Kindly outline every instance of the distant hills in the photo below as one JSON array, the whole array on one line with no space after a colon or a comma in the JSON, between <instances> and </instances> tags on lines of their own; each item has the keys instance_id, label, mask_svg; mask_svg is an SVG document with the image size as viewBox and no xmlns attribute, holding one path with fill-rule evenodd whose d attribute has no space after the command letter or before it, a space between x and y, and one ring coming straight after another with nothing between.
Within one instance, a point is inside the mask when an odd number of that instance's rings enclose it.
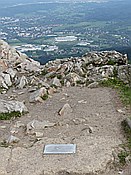
<instances>
[{"instance_id":1,"label":"distant hills","mask_svg":"<svg viewBox=\"0 0 131 175\"><path fill-rule=\"evenodd\" d=\"M116 0L10 0L11 1L7 0L3 0L5 1L0 1L0 8L6 7L14 5L22 4L35 3L44 2L42 3L46 2L50 3L50 2L54 3L57 2L58 3L67 2L71 3L72 1L72 3L77 2L96 2L100 3L101 2L116 1ZM117 0L118 1L124 1L122 0Z\"/></svg>"}]
</instances>

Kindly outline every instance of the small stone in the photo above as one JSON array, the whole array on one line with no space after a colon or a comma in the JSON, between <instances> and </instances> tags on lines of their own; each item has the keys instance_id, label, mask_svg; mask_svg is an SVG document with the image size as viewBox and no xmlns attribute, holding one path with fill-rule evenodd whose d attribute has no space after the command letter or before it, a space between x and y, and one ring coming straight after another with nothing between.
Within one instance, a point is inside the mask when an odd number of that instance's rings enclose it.
<instances>
[{"instance_id":1,"label":"small stone","mask_svg":"<svg viewBox=\"0 0 131 175\"><path fill-rule=\"evenodd\" d=\"M67 103L60 109L61 110L57 113L62 116L63 115L65 115L67 113L71 113L72 111L72 109L68 103Z\"/></svg>"},{"instance_id":2,"label":"small stone","mask_svg":"<svg viewBox=\"0 0 131 175\"><path fill-rule=\"evenodd\" d=\"M88 102L84 100L80 100L80 101L77 102L79 103L86 104Z\"/></svg>"},{"instance_id":3,"label":"small stone","mask_svg":"<svg viewBox=\"0 0 131 175\"><path fill-rule=\"evenodd\" d=\"M7 172L5 167L0 167L0 175L7 175Z\"/></svg>"},{"instance_id":4,"label":"small stone","mask_svg":"<svg viewBox=\"0 0 131 175\"><path fill-rule=\"evenodd\" d=\"M49 96L50 95L53 95L56 91L56 90L54 87L50 87L48 91Z\"/></svg>"},{"instance_id":5,"label":"small stone","mask_svg":"<svg viewBox=\"0 0 131 175\"><path fill-rule=\"evenodd\" d=\"M14 127L18 128L22 127L26 127L25 126L21 121L18 121L16 122Z\"/></svg>"},{"instance_id":6,"label":"small stone","mask_svg":"<svg viewBox=\"0 0 131 175\"><path fill-rule=\"evenodd\" d=\"M52 127L56 125L55 123L51 123L51 122L45 120L43 121L34 120L30 122L27 124L27 131L26 129L28 135L29 134L35 134L37 132L43 131L43 129L50 127Z\"/></svg>"},{"instance_id":7,"label":"small stone","mask_svg":"<svg viewBox=\"0 0 131 175\"><path fill-rule=\"evenodd\" d=\"M56 77L53 79L52 85L55 85L57 87L61 87L62 86L59 79Z\"/></svg>"},{"instance_id":8,"label":"small stone","mask_svg":"<svg viewBox=\"0 0 131 175\"><path fill-rule=\"evenodd\" d=\"M13 134L17 134L18 132L18 130L17 129L13 127L12 129L11 127L10 133Z\"/></svg>"},{"instance_id":9,"label":"small stone","mask_svg":"<svg viewBox=\"0 0 131 175\"><path fill-rule=\"evenodd\" d=\"M16 76L16 71L11 68L9 68L6 72L10 75L12 79Z\"/></svg>"},{"instance_id":10,"label":"small stone","mask_svg":"<svg viewBox=\"0 0 131 175\"><path fill-rule=\"evenodd\" d=\"M73 123L76 125L78 125L86 122L86 119L82 118L75 118L74 120L73 118Z\"/></svg>"},{"instance_id":11,"label":"small stone","mask_svg":"<svg viewBox=\"0 0 131 175\"><path fill-rule=\"evenodd\" d=\"M43 137L43 133L41 132L35 132L36 137L40 138Z\"/></svg>"},{"instance_id":12,"label":"small stone","mask_svg":"<svg viewBox=\"0 0 131 175\"><path fill-rule=\"evenodd\" d=\"M5 94L7 93L7 91L3 91L0 93Z\"/></svg>"},{"instance_id":13,"label":"small stone","mask_svg":"<svg viewBox=\"0 0 131 175\"><path fill-rule=\"evenodd\" d=\"M6 85L8 86L12 86L11 78L9 74L5 73L2 73L2 76Z\"/></svg>"},{"instance_id":14,"label":"small stone","mask_svg":"<svg viewBox=\"0 0 131 175\"><path fill-rule=\"evenodd\" d=\"M66 97L68 97L70 96L66 93L64 93L62 94Z\"/></svg>"},{"instance_id":15,"label":"small stone","mask_svg":"<svg viewBox=\"0 0 131 175\"><path fill-rule=\"evenodd\" d=\"M16 90L12 90L13 94L14 93L18 92Z\"/></svg>"},{"instance_id":16,"label":"small stone","mask_svg":"<svg viewBox=\"0 0 131 175\"><path fill-rule=\"evenodd\" d=\"M36 87L33 87L29 88L28 92L31 92L29 93L36 91L38 89Z\"/></svg>"},{"instance_id":17,"label":"small stone","mask_svg":"<svg viewBox=\"0 0 131 175\"><path fill-rule=\"evenodd\" d=\"M128 117L125 121L127 125L130 129L131 131L131 119L129 118Z\"/></svg>"},{"instance_id":18,"label":"small stone","mask_svg":"<svg viewBox=\"0 0 131 175\"><path fill-rule=\"evenodd\" d=\"M117 173L119 174L123 174L123 170L121 170Z\"/></svg>"},{"instance_id":19,"label":"small stone","mask_svg":"<svg viewBox=\"0 0 131 175\"><path fill-rule=\"evenodd\" d=\"M45 101L41 98L45 95L47 95L47 91L45 87L43 87L41 88L36 91L32 93L31 94L29 98L30 103L41 102Z\"/></svg>"},{"instance_id":20,"label":"small stone","mask_svg":"<svg viewBox=\"0 0 131 175\"><path fill-rule=\"evenodd\" d=\"M7 143L9 144L13 143L17 143L21 140L20 139L12 135L7 139Z\"/></svg>"},{"instance_id":21,"label":"small stone","mask_svg":"<svg viewBox=\"0 0 131 175\"><path fill-rule=\"evenodd\" d=\"M89 133L93 133L93 127L89 126Z\"/></svg>"},{"instance_id":22,"label":"small stone","mask_svg":"<svg viewBox=\"0 0 131 175\"><path fill-rule=\"evenodd\" d=\"M4 126L0 126L1 129L6 129L8 127Z\"/></svg>"},{"instance_id":23,"label":"small stone","mask_svg":"<svg viewBox=\"0 0 131 175\"><path fill-rule=\"evenodd\" d=\"M20 95L24 94L23 90L22 92L19 92L18 95Z\"/></svg>"},{"instance_id":24,"label":"small stone","mask_svg":"<svg viewBox=\"0 0 131 175\"><path fill-rule=\"evenodd\" d=\"M19 83L18 88L23 89L28 83L28 81L25 76L22 76Z\"/></svg>"},{"instance_id":25,"label":"small stone","mask_svg":"<svg viewBox=\"0 0 131 175\"><path fill-rule=\"evenodd\" d=\"M17 95L13 95L12 93L12 95L8 97L8 99L13 100L15 100L17 97Z\"/></svg>"},{"instance_id":26,"label":"small stone","mask_svg":"<svg viewBox=\"0 0 131 175\"><path fill-rule=\"evenodd\" d=\"M121 109L117 109L117 113L118 112L125 115L125 111Z\"/></svg>"},{"instance_id":27,"label":"small stone","mask_svg":"<svg viewBox=\"0 0 131 175\"><path fill-rule=\"evenodd\" d=\"M66 83L66 86L67 88L71 86L71 84L68 80Z\"/></svg>"},{"instance_id":28,"label":"small stone","mask_svg":"<svg viewBox=\"0 0 131 175\"><path fill-rule=\"evenodd\" d=\"M89 83L88 88L97 88L99 84L98 82L94 82L90 84Z\"/></svg>"}]
</instances>

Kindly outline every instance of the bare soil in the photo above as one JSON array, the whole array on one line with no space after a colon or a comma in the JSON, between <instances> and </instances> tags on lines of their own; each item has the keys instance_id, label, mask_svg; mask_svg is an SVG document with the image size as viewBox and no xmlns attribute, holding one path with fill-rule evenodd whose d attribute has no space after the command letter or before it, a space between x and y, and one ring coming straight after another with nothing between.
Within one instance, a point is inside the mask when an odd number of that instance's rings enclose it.
<instances>
[{"instance_id":1,"label":"bare soil","mask_svg":"<svg viewBox=\"0 0 131 175\"><path fill-rule=\"evenodd\" d=\"M131 164L121 169L113 166L114 158L113 154L125 141L121 127L121 123L130 113L121 103L118 94L113 90L109 88L97 88L93 89L76 87L71 87L69 88L64 88L45 101L44 103L40 103L32 104L28 102L29 96L27 89L21 90L17 90L14 94L11 88L8 94L0 95L0 98L7 99L13 94L15 99L21 101L25 101L25 104L29 110L29 113L20 118L9 121L0 121L0 126L4 126L6 128L0 127L0 141L7 138L11 135L10 131L13 129L16 122L21 121L25 126L34 119L41 121L46 120L55 123L55 127L48 127L43 130L43 137L39 139L34 135L28 135L26 132L26 127L20 127L13 135L19 138L20 142L7 148L0 147L0 161L1 159L0 175L8 174L9 175L68 175L66 174L75 175L90 175L94 174L105 175L116 175L121 173L123 175L131 175ZM53 143L73 143L77 145L77 149L76 154L70 155L43 155L43 149L45 144L49 144ZM58 111L62 108L65 103L68 103L71 107L73 111L62 116L58 115ZM116 110L121 109L125 112L120 113ZM23 94L19 93L23 90Z\"/></svg>"}]
</instances>

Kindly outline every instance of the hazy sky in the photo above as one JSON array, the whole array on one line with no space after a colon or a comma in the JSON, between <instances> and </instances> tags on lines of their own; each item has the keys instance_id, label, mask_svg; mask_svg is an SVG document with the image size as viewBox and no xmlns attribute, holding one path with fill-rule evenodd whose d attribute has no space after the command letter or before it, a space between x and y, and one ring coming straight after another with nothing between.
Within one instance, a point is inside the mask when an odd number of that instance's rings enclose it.
<instances>
[{"instance_id":1,"label":"hazy sky","mask_svg":"<svg viewBox=\"0 0 131 175\"><path fill-rule=\"evenodd\" d=\"M21 4L31 3L44 2L61 2L59 3L64 2L107 2L108 1L109 2L114 1L118 2L119 1L127 1L125 0L0 0L0 8L2 8L16 5Z\"/></svg>"},{"instance_id":2,"label":"hazy sky","mask_svg":"<svg viewBox=\"0 0 131 175\"><path fill-rule=\"evenodd\" d=\"M0 0L0 3L24 3L28 2L26 3L31 2L46 2L50 1L55 2L67 2L65 1L71 2L75 2L73 1L77 2L81 2L83 1L86 2L90 2L88 1L92 2L90 1L94 2L93 1L97 2L110 1L117 1L115 0Z\"/></svg>"}]
</instances>

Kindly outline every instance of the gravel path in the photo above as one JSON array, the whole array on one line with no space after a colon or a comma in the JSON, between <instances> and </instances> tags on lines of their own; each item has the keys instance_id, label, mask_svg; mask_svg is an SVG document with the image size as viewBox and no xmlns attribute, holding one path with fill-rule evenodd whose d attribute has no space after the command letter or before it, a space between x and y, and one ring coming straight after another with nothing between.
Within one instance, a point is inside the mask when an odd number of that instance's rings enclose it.
<instances>
[{"instance_id":1,"label":"gravel path","mask_svg":"<svg viewBox=\"0 0 131 175\"><path fill-rule=\"evenodd\" d=\"M29 110L29 114L17 119L26 125L35 118L40 121L47 120L56 124L54 127L48 127L43 130L43 137L38 141L35 136L25 134L25 129L18 130L20 131L14 135L21 139L17 145L10 148L4 148L0 147L0 158L2 162L0 169L0 175L4 175L4 173L10 175L54 175L52 174L61 175L65 175L69 174L74 175L84 175L101 174L105 171L107 173L103 175L117 175L119 171L113 172L109 169L114 160L112 153L123 143L124 139L121 130L121 121L126 117L125 113L121 113L116 110L122 108L121 102L119 104L118 97L114 91L114 90L107 88L98 88L94 89L75 87L65 88L58 93L56 93L50 98L43 103L31 104L28 103L28 94L25 93L18 96L18 100L25 100L27 106ZM77 145L77 150L76 154L70 155L42 155L42 151L45 144L49 144L51 143L73 143ZM6 126L6 129L0 129L1 140L2 139L8 136L11 127L15 124L16 120L9 122L0 122L0 124ZM60 116L58 112L67 102L72 108L72 112L67 111L64 115ZM131 173L129 167L127 172L123 172L123 175L130 175ZM0 97L3 98L4 95Z\"/></svg>"}]
</instances>

